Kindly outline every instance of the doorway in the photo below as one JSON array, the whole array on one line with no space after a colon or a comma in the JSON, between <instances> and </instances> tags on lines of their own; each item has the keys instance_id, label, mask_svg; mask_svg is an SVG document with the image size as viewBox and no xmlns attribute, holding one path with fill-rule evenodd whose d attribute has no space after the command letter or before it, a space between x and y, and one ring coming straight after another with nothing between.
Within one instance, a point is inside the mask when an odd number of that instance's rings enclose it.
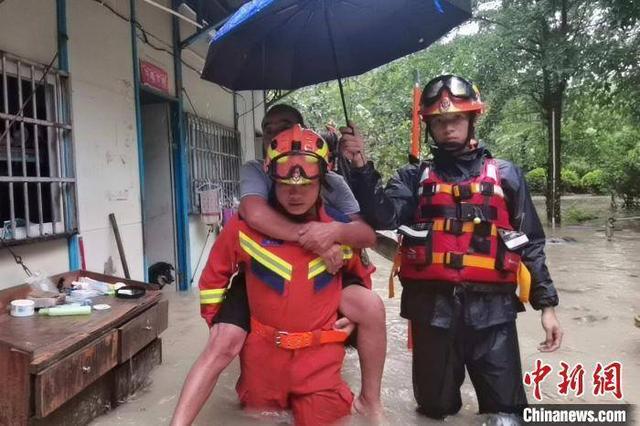
<instances>
[{"instance_id":1,"label":"doorway","mask_svg":"<svg viewBox=\"0 0 640 426\"><path fill-rule=\"evenodd\" d=\"M143 89L141 93L141 105L143 137L143 176L144 184L142 190L143 229L145 268L150 268L161 262L167 263L175 268L177 259L176 252L176 242L173 167L171 147L172 138L171 105L170 101ZM149 275L149 280L153 282L153 277Z\"/></svg>"}]
</instances>

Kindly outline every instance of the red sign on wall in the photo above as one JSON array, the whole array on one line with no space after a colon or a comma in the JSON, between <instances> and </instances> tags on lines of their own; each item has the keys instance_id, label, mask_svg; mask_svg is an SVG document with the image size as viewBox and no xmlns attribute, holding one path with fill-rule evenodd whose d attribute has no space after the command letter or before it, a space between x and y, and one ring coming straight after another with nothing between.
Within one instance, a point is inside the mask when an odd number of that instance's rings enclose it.
<instances>
[{"instance_id":1,"label":"red sign on wall","mask_svg":"<svg viewBox=\"0 0 640 426\"><path fill-rule=\"evenodd\" d=\"M163 92L169 93L169 82L168 73L160 67L145 61L140 60L140 69L141 83Z\"/></svg>"}]
</instances>

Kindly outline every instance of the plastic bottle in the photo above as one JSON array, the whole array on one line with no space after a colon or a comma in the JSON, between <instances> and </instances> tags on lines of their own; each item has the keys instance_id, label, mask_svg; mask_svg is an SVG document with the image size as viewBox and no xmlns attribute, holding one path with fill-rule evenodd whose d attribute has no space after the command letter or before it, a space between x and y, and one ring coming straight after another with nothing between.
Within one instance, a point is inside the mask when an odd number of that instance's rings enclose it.
<instances>
[{"instance_id":1,"label":"plastic bottle","mask_svg":"<svg viewBox=\"0 0 640 426\"><path fill-rule=\"evenodd\" d=\"M39 315L57 316L76 315L86 315L91 314L91 306L58 306L51 308L43 308L38 311Z\"/></svg>"}]
</instances>

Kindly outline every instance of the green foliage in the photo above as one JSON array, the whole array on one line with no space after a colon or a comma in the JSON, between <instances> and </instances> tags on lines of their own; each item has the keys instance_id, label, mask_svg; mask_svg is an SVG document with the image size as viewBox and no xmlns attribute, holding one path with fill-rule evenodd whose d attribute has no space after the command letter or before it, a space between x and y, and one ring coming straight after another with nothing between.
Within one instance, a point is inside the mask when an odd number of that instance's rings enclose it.
<instances>
[{"instance_id":1,"label":"green foliage","mask_svg":"<svg viewBox=\"0 0 640 426\"><path fill-rule=\"evenodd\" d=\"M581 182L580 178L577 173L573 170L564 168L561 173L561 188L563 192L576 193L582 192Z\"/></svg>"},{"instance_id":2,"label":"green foliage","mask_svg":"<svg viewBox=\"0 0 640 426\"><path fill-rule=\"evenodd\" d=\"M595 194L603 194L607 186L606 177L604 172L600 169L596 169L586 173L581 179L581 185L584 189L590 193Z\"/></svg>"},{"instance_id":3,"label":"green foliage","mask_svg":"<svg viewBox=\"0 0 640 426\"><path fill-rule=\"evenodd\" d=\"M564 211L564 216L563 218L567 224L579 224L591 220L596 219L597 215L590 213L575 206L571 206Z\"/></svg>"},{"instance_id":4,"label":"green foliage","mask_svg":"<svg viewBox=\"0 0 640 426\"><path fill-rule=\"evenodd\" d=\"M638 206L640 199L640 135L638 129L635 129L635 139L632 140L624 138L622 134L619 140L618 138L619 146L611 150L612 156L606 159L605 163L609 164L608 184L614 189L615 193L624 200L624 206L629 208Z\"/></svg>"},{"instance_id":5,"label":"green foliage","mask_svg":"<svg viewBox=\"0 0 640 426\"><path fill-rule=\"evenodd\" d=\"M598 88L588 88L584 92L570 99L565 117L565 128L568 135L565 155L571 159L571 164L585 163L596 169L601 170L603 183L598 191L611 190L622 199L627 207L634 206L640 197L640 127L634 111L626 98L619 95L617 91Z\"/></svg>"},{"instance_id":6,"label":"green foliage","mask_svg":"<svg viewBox=\"0 0 640 426\"><path fill-rule=\"evenodd\" d=\"M413 54L360 76L346 79L345 90L349 115L367 139L367 154L386 178L406 163L410 141L412 90L418 70L422 86L434 76L444 73L456 73L474 80L480 88L488 110L476 125L476 134L496 157L512 161L523 169L533 192L544 193L548 176L550 128L549 106L552 102L561 119L557 124L561 169L561 180L567 191L583 190L595 193L613 191L631 205L640 200L640 88L640 70L637 53L640 49L640 5L623 0L506 0L501 2L478 0L474 3L483 7L474 12L480 30L474 35L454 34L420 52ZM345 125L337 83L330 82L299 90L290 95L284 101L299 107L312 127L322 130L327 122ZM423 158L429 154L427 145L423 143ZM567 25L563 27L562 10L566 12Z\"/></svg>"},{"instance_id":7,"label":"green foliage","mask_svg":"<svg viewBox=\"0 0 640 426\"><path fill-rule=\"evenodd\" d=\"M539 115L531 112L531 105L525 97L519 97L509 100L492 118L496 119L491 128L485 121L481 122L480 133L489 132L487 145L494 156L509 160L521 166L524 172L537 168L545 166L546 148L544 128L539 119Z\"/></svg>"},{"instance_id":8,"label":"green foliage","mask_svg":"<svg viewBox=\"0 0 640 426\"><path fill-rule=\"evenodd\" d=\"M406 57L360 76L344 80L344 85L349 118L359 127L367 141L367 154L376 162L376 166L385 177L390 177L395 170L407 162L410 144L411 126L412 96L416 70L418 71L422 85L434 76L444 73L455 73L475 79L486 51L490 52L493 41L492 36L456 37L446 44L434 44L426 50ZM332 121L340 126L345 124L337 82L329 82L299 90L287 97L285 101L301 109L309 125L318 129L323 129L327 122ZM423 143L422 149L424 157L429 154L428 146Z\"/></svg>"},{"instance_id":9,"label":"green foliage","mask_svg":"<svg viewBox=\"0 0 640 426\"><path fill-rule=\"evenodd\" d=\"M531 192L537 194L541 194L545 192L546 180L546 170L541 167L532 170L526 174L526 179L529 186Z\"/></svg>"}]
</instances>

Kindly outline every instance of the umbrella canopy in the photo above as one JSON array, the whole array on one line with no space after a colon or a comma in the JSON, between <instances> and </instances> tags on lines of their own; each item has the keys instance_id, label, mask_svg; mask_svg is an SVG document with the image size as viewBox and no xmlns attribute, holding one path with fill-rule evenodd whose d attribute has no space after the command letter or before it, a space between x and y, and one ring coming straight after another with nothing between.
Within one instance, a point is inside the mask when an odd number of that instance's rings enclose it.
<instances>
[{"instance_id":1,"label":"umbrella canopy","mask_svg":"<svg viewBox=\"0 0 640 426\"><path fill-rule=\"evenodd\" d=\"M360 74L398 58L425 48L450 30L470 17L470 0L254 0L238 10L218 32L211 43L202 77L233 90L294 89L322 82Z\"/></svg>"}]
</instances>

